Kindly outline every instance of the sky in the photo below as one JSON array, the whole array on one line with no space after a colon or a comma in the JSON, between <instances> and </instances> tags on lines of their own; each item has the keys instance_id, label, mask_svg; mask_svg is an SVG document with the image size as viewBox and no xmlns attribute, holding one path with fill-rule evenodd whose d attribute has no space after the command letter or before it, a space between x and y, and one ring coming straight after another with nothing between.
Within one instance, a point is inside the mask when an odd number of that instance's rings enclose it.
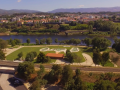
<instances>
[{"instance_id":1,"label":"sky","mask_svg":"<svg viewBox=\"0 0 120 90\"><path fill-rule=\"evenodd\" d=\"M55 9L64 8L86 8L101 7L113 7L120 6L120 0L0 0L0 9L4 9L8 10L13 9L23 9L36 10L45 12L50 11Z\"/></svg>"}]
</instances>

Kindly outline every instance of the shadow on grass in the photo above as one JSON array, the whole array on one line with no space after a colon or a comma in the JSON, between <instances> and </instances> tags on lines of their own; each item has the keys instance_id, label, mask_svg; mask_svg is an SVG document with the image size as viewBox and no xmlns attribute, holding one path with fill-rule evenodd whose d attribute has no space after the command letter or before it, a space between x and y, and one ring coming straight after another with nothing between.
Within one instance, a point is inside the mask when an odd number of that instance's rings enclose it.
<instances>
[{"instance_id":1,"label":"shadow on grass","mask_svg":"<svg viewBox=\"0 0 120 90\"><path fill-rule=\"evenodd\" d=\"M93 48L89 47L85 47L81 49L83 49L83 52L89 52L87 53L92 52L93 52Z\"/></svg>"}]
</instances>

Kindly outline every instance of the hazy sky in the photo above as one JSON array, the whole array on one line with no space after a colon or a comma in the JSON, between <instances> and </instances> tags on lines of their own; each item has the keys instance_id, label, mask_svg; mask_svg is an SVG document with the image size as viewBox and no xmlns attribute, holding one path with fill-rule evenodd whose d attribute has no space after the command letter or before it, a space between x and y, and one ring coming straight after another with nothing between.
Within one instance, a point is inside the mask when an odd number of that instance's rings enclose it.
<instances>
[{"instance_id":1,"label":"hazy sky","mask_svg":"<svg viewBox=\"0 0 120 90\"><path fill-rule=\"evenodd\" d=\"M0 9L8 9L6 10L15 9L27 9L34 10L45 11L49 11L60 8L81 8L96 7L111 7L120 6L120 0L0 0Z\"/></svg>"}]
</instances>

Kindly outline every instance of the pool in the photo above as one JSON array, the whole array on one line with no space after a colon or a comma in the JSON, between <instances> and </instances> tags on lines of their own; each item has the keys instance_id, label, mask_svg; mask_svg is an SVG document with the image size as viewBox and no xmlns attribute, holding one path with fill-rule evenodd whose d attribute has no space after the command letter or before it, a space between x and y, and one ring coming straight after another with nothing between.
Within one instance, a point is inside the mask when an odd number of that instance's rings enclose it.
<instances>
[{"instance_id":1,"label":"pool","mask_svg":"<svg viewBox=\"0 0 120 90\"><path fill-rule=\"evenodd\" d=\"M79 50L79 48L73 48L69 51L74 52L78 52Z\"/></svg>"},{"instance_id":2,"label":"pool","mask_svg":"<svg viewBox=\"0 0 120 90\"><path fill-rule=\"evenodd\" d=\"M41 49L39 50L41 51L46 51L50 48L43 48Z\"/></svg>"}]
</instances>

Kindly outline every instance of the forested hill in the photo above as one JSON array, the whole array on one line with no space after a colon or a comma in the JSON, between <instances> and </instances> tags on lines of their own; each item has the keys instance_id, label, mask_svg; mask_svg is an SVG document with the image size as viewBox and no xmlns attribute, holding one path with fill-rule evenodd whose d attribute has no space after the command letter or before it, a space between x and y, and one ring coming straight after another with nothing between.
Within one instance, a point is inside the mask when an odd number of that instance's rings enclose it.
<instances>
[{"instance_id":1,"label":"forested hill","mask_svg":"<svg viewBox=\"0 0 120 90\"><path fill-rule=\"evenodd\" d=\"M16 9L8 10L0 9L0 14L4 15L2 14L8 14L21 13L36 13L41 11L34 10L30 10L20 9Z\"/></svg>"},{"instance_id":2,"label":"forested hill","mask_svg":"<svg viewBox=\"0 0 120 90\"><path fill-rule=\"evenodd\" d=\"M83 12L81 13L85 12L89 12L87 13L94 12L119 12L120 11L120 7L102 7L98 8L75 8L63 9L65 8L60 9L56 9L52 11L49 12L51 13L64 12L76 12L74 13L79 12Z\"/></svg>"}]
</instances>

